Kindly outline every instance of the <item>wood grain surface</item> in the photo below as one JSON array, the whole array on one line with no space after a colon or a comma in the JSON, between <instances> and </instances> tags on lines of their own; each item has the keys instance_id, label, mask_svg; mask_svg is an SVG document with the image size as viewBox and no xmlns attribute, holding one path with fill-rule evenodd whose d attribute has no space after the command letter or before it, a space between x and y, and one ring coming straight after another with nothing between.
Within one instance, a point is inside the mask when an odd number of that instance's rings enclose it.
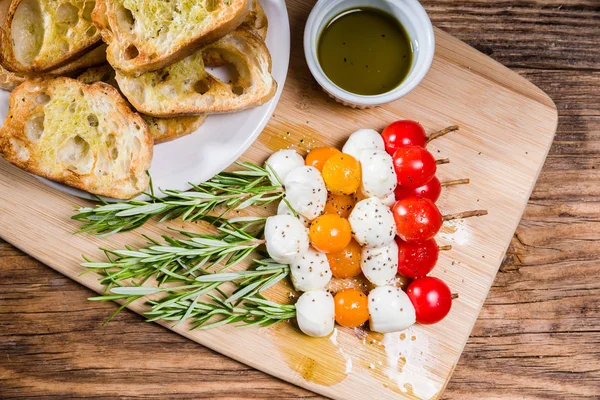
<instances>
[{"instance_id":1,"label":"wood grain surface","mask_svg":"<svg viewBox=\"0 0 600 400\"><path fill-rule=\"evenodd\" d=\"M597 44L600 33L600 9L596 2L537 2L533 3L433 1L425 3L434 23L524 75L552 95L560 111L559 131L545 167L486 304L444 397L449 399L514 398L597 398L600 391L600 329L598 240L600 208L600 169L600 57ZM152 324L147 324L133 313L123 313L110 325L99 330L99 325L114 308L112 304L91 304L85 300L91 292L21 253L4 242L0 246L0 398L36 397L157 398L291 398L318 396L244 366Z\"/></svg>"}]
</instances>

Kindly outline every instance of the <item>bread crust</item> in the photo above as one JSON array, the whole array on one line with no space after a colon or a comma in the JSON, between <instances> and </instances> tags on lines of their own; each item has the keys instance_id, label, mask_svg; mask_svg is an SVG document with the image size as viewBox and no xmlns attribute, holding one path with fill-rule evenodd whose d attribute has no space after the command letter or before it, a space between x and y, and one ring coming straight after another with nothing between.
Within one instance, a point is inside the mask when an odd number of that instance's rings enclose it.
<instances>
[{"instance_id":1,"label":"bread crust","mask_svg":"<svg viewBox=\"0 0 600 400\"><path fill-rule=\"evenodd\" d=\"M27 79L26 75L22 74L14 73L5 69L0 65L0 88L7 91L11 91L13 90Z\"/></svg>"},{"instance_id":2,"label":"bread crust","mask_svg":"<svg viewBox=\"0 0 600 400\"><path fill-rule=\"evenodd\" d=\"M7 161L29 172L94 194L123 199L131 199L147 189L149 181L146 171L150 168L153 143L146 122L137 114L131 111L116 89L104 83L88 85L71 78L60 77L28 80L14 90L11 95L9 112L4 125L0 130L0 152ZM70 106L59 115L51 116L49 106L64 103L53 103L55 97L76 108L83 103L89 106L87 121L83 120L72 121ZM79 133L74 133L68 128L51 131L52 118L58 127L71 123ZM97 118L90 120L91 113ZM71 151L74 146L77 151Z\"/></svg>"},{"instance_id":3,"label":"bread crust","mask_svg":"<svg viewBox=\"0 0 600 400\"><path fill-rule=\"evenodd\" d=\"M31 26L39 26L43 33L40 39L42 43L35 58L29 63L25 64L19 60L14 51L11 25L14 21L15 14L21 3L29 2L33 0L12 0L0 32L0 64L6 69L12 72L23 73L43 73L60 68L79 58L101 44L101 35L91 21L84 18L85 2L80 1L74 3L82 3L82 8L78 9L77 20L73 26L64 28L76 32L69 36L71 40L66 40L66 34L61 34L58 30L59 24L53 19L56 15L46 15L56 13L58 9L55 2L50 0L36 0L34 4L39 4L41 21L31 21ZM64 51L61 46L67 46L68 50ZM63 3L72 5L73 3Z\"/></svg>"},{"instance_id":4,"label":"bread crust","mask_svg":"<svg viewBox=\"0 0 600 400\"><path fill-rule=\"evenodd\" d=\"M85 53L78 58L59 68L48 71L49 75L57 76L69 74L106 63L106 44L100 44L100 46L96 47L90 51Z\"/></svg>"},{"instance_id":5,"label":"bread crust","mask_svg":"<svg viewBox=\"0 0 600 400\"><path fill-rule=\"evenodd\" d=\"M170 118L161 118L149 116L150 115L140 114L147 123L148 125L155 144L165 143L193 133L206 121L207 115L193 116L185 116Z\"/></svg>"},{"instance_id":6,"label":"bread crust","mask_svg":"<svg viewBox=\"0 0 600 400\"><path fill-rule=\"evenodd\" d=\"M194 132L204 123L207 117L206 115L178 117L170 118L158 118L143 114L140 114L147 123L151 134L155 144L171 141ZM109 84L119 90L118 84L115 79L115 70L108 64L98 67L89 69L80 75L77 79L87 84L89 84L100 81Z\"/></svg>"},{"instance_id":7,"label":"bread crust","mask_svg":"<svg viewBox=\"0 0 600 400\"><path fill-rule=\"evenodd\" d=\"M251 0L230 0L228 5L224 8L219 1L219 7L223 7L223 12L219 14L218 18L211 19L205 24L199 24L195 32L184 32L176 38L170 40L169 46L157 46L150 43L121 27L118 16L122 6L115 0L97 0L92 19L99 29L103 39L108 44L107 55L108 62L117 70L128 75L137 75L150 71L156 71L180 60L190 55L203 46L221 38L243 23L251 8ZM134 46L136 54L132 57L129 50Z\"/></svg>"},{"instance_id":8,"label":"bread crust","mask_svg":"<svg viewBox=\"0 0 600 400\"><path fill-rule=\"evenodd\" d=\"M54 76L67 75L72 74L83 69L89 68L106 62L105 45L102 45L87 53L81 57L58 69L49 71L46 75ZM15 73L7 70L0 65L0 89L11 91L13 90L27 79L33 79L42 77L43 74L33 74Z\"/></svg>"},{"instance_id":9,"label":"bread crust","mask_svg":"<svg viewBox=\"0 0 600 400\"><path fill-rule=\"evenodd\" d=\"M267 39L266 38L268 27L268 20L263 8L259 0L252 0L252 6L250 11L248 15L241 26L252 30L263 40Z\"/></svg>"},{"instance_id":10,"label":"bread crust","mask_svg":"<svg viewBox=\"0 0 600 400\"><path fill-rule=\"evenodd\" d=\"M216 113L224 113L242 110L264 104L276 94L277 84L270 73L272 64L270 54L264 42L252 30L239 28L216 42L209 44L192 55L162 70L146 73L139 76L126 75L117 70L116 79L122 92L133 106L140 112L157 117L168 117ZM206 71L205 64L215 64L224 62L233 63L239 74L235 81L230 83L223 82Z\"/></svg>"}]
</instances>

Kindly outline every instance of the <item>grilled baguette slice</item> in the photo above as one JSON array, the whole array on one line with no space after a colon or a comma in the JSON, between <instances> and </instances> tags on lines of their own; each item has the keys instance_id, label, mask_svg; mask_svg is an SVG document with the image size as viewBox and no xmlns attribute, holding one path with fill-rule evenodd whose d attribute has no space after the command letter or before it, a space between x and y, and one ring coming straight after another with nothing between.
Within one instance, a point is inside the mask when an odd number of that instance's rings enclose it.
<instances>
[{"instance_id":1,"label":"grilled baguette slice","mask_svg":"<svg viewBox=\"0 0 600 400\"><path fill-rule=\"evenodd\" d=\"M173 140L191 133L197 130L203 124L206 119L206 115L168 118L157 118L143 114L139 114L146 121L148 125L155 144L161 143ZM85 83L90 84L96 82L104 82L118 89L118 85L115 79L115 71L109 64L89 69L79 76L77 79Z\"/></svg>"},{"instance_id":2,"label":"grilled baguette slice","mask_svg":"<svg viewBox=\"0 0 600 400\"><path fill-rule=\"evenodd\" d=\"M0 88L7 91L11 91L26 80L27 76L23 74L15 73L9 71L5 69L0 65Z\"/></svg>"},{"instance_id":3,"label":"grilled baguette slice","mask_svg":"<svg viewBox=\"0 0 600 400\"><path fill-rule=\"evenodd\" d=\"M122 92L136 109L142 113L158 117L167 117L238 111L260 105L272 98L278 86L270 73L271 67L271 58L264 42L250 30L238 29L218 41L206 46L192 55L176 63L158 71L145 73L138 77L123 74L117 71L116 79ZM240 75L228 84L216 78L205 69L205 59L223 60L233 65Z\"/></svg>"},{"instance_id":4,"label":"grilled baguette slice","mask_svg":"<svg viewBox=\"0 0 600 400\"><path fill-rule=\"evenodd\" d=\"M101 38L98 30L91 21L91 15L94 5L94 1L86 0L72 0L58 4L52 0L14 0L8 9L0 39L0 63L8 70L13 72L30 73L46 72L60 67L79 57L94 47L99 45Z\"/></svg>"},{"instance_id":5,"label":"grilled baguette slice","mask_svg":"<svg viewBox=\"0 0 600 400\"><path fill-rule=\"evenodd\" d=\"M51 70L45 74L53 76L68 75L80 70L98 65L106 62L106 45L101 45L90 51L79 58L55 70ZM16 87L27 79L32 79L40 77L42 74L28 74L11 72L5 69L0 64L0 89L11 91Z\"/></svg>"},{"instance_id":6,"label":"grilled baguette slice","mask_svg":"<svg viewBox=\"0 0 600 400\"><path fill-rule=\"evenodd\" d=\"M106 46L102 45L87 53L81 57L55 70L52 70L46 73L47 75L54 76L68 75L80 70L101 64L106 61L105 52ZM6 70L0 64L0 89L11 91L27 79L34 79L40 77L45 74L31 74L17 73Z\"/></svg>"},{"instance_id":7,"label":"grilled baguette slice","mask_svg":"<svg viewBox=\"0 0 600 400\"><path fill-rule=\"evenodd\" d=\"M244 21L242 27L250 29L254 31L261 39L265 40L266 38L268 27L268 20L259 0L252 0L252 6L250 12Z\"/></svg>"},{"instance_id":8,"label":"grilled baguette slice","mask_svg":"<svg viewBox=\"0 0 600 400\"><path fill-rule=\"evenodd\" d=\"M130 109L114 87L103 83L88 85L71 78L60 77L25 81L11 93L9 111L4 125L0 130L0 152L6 160L27 171L95 194L124 199L132 198L148 188L149 181L147 173L152 157L152 139L145 121Z\"/></svg>"},{"instance_id":9,"label":"grilled baguette slice","mask_svg":"<svg viewBox=\"0 0 600 400\"><path fill-rule=\"evenodd\" d=\"M250 10L252 0L98 0L93 13L93 20L99 28L103 38L108 45L107 57L110 64L116 69L128 74L138 74L149 71L157 70L175 62L191 54L198 48L222 37L241 24Z\"/></svg>"},{"instance_id":10,"label":"grilled baguette slice","mask_svg":"<svg viewBox=\"0 0 600 400\"><path fill-rule=\"evenodd\" d=\"M71 74L75 72L80 72L85 69L106 63L106 52L107 46L104 44L101 45L84 54L80 57L75 59L62 67L48 71L47 74L54 76L58 76Z\"/></svg>"}]
</instances>

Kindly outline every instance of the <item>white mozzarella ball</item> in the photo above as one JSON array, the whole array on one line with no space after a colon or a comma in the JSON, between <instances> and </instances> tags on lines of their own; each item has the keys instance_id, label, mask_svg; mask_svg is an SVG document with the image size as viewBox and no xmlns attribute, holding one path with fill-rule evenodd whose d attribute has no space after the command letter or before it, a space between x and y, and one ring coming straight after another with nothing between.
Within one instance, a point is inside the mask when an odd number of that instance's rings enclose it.
<instances>
[{"instance_id":1,"label":"white mozzarella ball","mask_svg":"<svg viewBox=\"0 0 600 400\"><path fill-rule=\"evenodd\" d=\"M290 264L291 278L293 284L296 290L301 291L308 291L320 289L324 289L331 279L332 275L328 259L325 254L311 247L307 252L297 258Z\"/></svg>"},{"instance_id":2,"label":"white mozzarella ball","mask_svg":"<svg viewBox=\"0 0 600 400\"><path fill-rule=\"evenodd\" d=\"M372 129L360 129L352 134L348 139L341 151L352 156L358 160L362 151L365 150L379 149L384 150L384 142L382 136L376 131Z\"/></svg>"},{"instance_id":3,"label":"white mozzarella ball","mask_svg":"<svg viewBox=\"0 0 600 400\"><path fill-rule=\"evenodd\" d=\"M367 197L378 197L382 198L393 192L397 184L397 176L393 164L392 158L386 151L377 149L363 151L360 155L359 160L361 164L362 174L361 191Z\"/></svg>"},{"instance_id":4,"label":"white mozzarella ball","mask_svg":"<svg viewBox=\"0 0 600 400\"><path fill-rule=\"evenodd\" d=\"M302 215L308 219L312 220L319 216L323 211L327 200L327 190L323 179L320 172L316 168L309 166L301 166L289 172L284 182L286 197L291 206L298 214Z\"/></svg>"},{"instance_id":5,"label":"white mozzarella ball","mask_svg":"<svg viewBox=\"0 0 600 400\"><path fill-rule=\"evenodd\" d=\"M266 221L264 235L268 254L274 261L284 264L289 264L297 257L303 254L308 250L309 244L308 230L297 218L287 215L278 215L269 217Z\"/></svg>"},{"instance_id":6,"label":"white mozzarella ball","mask_svg":"<svg viewBox=\"0 0 600 400\"><path fill-rule=\"evenodd\" d=\"M328 335L334 330L334 300L331 294L325 290L316 290L303 293L296 303L296 316L299 327L303 333L309 336L316 337L323 337Z\"/></svg>"},{"instance_id":7,"label":"white mozzarella ball","mask_svg":"<svg viewBox=\"0 0 600 400\"><path fill-rule=\"evenodd\" d=\"M280 215L288 215L293 216L295 217L294 213L290 208L286 202L286 201L282 200L279 204L277 210L277 214ZM302 215L298 214L298 218L303 224L305 226L308 228L310 225L310 221Z\"/></svg>"},{"instance_id":8,"label":"white mozzarella ball","mask_svg":"<svg viewBox=\"0 0 600 400\"><path fill-rule=\"evenodd\" d=\"M350 215L349 219L354 237L362 246L377 248L387 246L393 241L396 234L396 227L392 213L389 208L383 204L382 200L376 197L372 197L360 201L355 206Z\"/></svg>"},{"instance_id":9,"label":"white mozzarella ball","mask_svg":"<svg viewBox=\"0 0 600 400\"><path fill-rule=\"evenodd\" d=\"M368 305L370 317L370 327L371 331L382 333L394 332L403 330L413 325L416 321L416 317L415 310L407 294L400 289L394 286L380 286L370 291L368 298Z\"/></svg>"},{"instance_id":10,"label":"white mozzarella ball","mask_svg":"<svg viewBox=\"0 0 600 400\"><path fill-rule=\"evenodd\" d=\"M296 168L304 165L304 159L294 150L279 150L270 156L265 163L265 167L269 172L271 181L274 185L278 185L280 179L282 183L290 171Z\"/></svg>"},{"instance_id":11,"label":"white mozzarella ball","mask_svg":"<svg viewBox=\"0 0 600 400\"><path fill-rule=\"evenodd\" d=\"M395 192L392 192L390 193L382 198L381 198L384 205L385 205L391 208L396 202Z\"/></svg>"},{"instance_id":12,"label":"white mozzarella ball","mask_svg":"<svg viewBox=\"0 0 600 400\"><path fill-rule=\"evenodd\" d=\"M396 276L398 265L398 247L394 239L389 245L378 248L362 248L361 265L361 269L366 278L372 283L379 286L383 286L389 284L392 279Z\"/></svg>"}]
</instances>

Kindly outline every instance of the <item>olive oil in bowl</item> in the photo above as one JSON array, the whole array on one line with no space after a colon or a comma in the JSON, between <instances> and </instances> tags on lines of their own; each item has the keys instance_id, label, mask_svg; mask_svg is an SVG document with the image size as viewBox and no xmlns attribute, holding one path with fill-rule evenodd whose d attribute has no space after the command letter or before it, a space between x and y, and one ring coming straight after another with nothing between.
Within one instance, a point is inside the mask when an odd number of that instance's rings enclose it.
<instances>
[{"instance_id":1,"label":"olive oil in bowl","mask_svg":"<svg viewBox=\"0 0 600 400\"><path fill-rule=\"evenodd\" d=\"M382 10L368 7L361 7L345 11L333 18L324 28L319 38L317 50L319 63L326 76L340 88L352 93L360 95L378 95L389 92L399 86L410 72L413 60L413 51L411 41L405 29L396 18Z\"/></svg>"}]
</instances>

